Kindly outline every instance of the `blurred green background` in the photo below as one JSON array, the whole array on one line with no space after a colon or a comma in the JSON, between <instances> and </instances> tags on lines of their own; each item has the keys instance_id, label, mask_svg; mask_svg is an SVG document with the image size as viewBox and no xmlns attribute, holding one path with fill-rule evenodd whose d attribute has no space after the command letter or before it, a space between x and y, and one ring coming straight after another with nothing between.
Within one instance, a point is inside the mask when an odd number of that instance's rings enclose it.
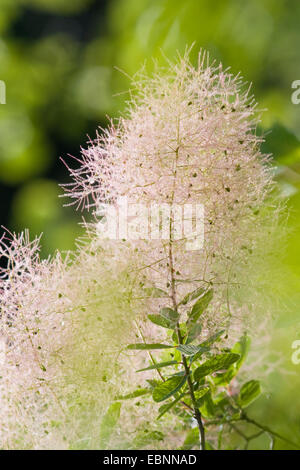
<instances>
[{"instance_id":1,"label":"blurred green background","mask_svg":"<svg viewBox=\"0 0 300 470\"><path fill-rule=\"evenodd\" d=\"M0 105L0 224L15 230L30 229L32 235L43 232L43 256L51 253L57 248L64 250L74 247L74 238L80 233L78 223L80 216L71 208L63 208L58 184L68 180L68 173L58 157L78 154L88 135L93 138L97 125L107 125L107 115L114 116L123 108L126 95L118 94L128 89L129 80L118 68L130 75L134 74L146 60L155 57L163 62L161 49L170 59L194 42L194 58L200 47L209 51L212 57L231 67L234 73L241 72L245 78L253 83L253 91L261 107L267 109L262 120L262 128L267 134L264 151L273 153L278 166L278 179L284 199L289 196L288 206L290 210L287 250L280 274L280 283L276 287L276 303L282 306L282 312L272 333L273 345L282 360L281 368L284 372L272 372L265 384L266 395L250 409L252 414L300 443L300 366L291 362L291 343L300 337L300 110L300 106L292 103L292 82L300 79L300 0L46 0L0 0L0 80L5 81L7 88L7 105ZM268 446L265 440L253 442L255 448ZM284 443L278 442L277 446L284 449Z\"/></svg>"}]
</instances>

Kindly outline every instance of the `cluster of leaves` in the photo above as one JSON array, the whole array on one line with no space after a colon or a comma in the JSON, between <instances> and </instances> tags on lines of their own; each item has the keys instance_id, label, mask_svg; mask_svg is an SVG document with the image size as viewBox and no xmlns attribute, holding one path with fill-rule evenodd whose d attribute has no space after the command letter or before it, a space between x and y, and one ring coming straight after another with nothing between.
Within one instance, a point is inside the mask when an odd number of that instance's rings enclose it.
<instances>
[{"instance_id":1,"label":"cluster of leaves","mask_svg":"<svg viewBox=\"0 0 300 470\"><path fill-rule=\"evenodd\" d=\"M171 330L170 339L170 344L156 343L137 343L128 345L127 350L147 350L151 361L150 365L136 372L155 371L158 375L160 380L155 379L147 380L147 386L138 389L126 395L116 397L118 401L104 418L110 422L112 418L110 414L115 414L115 406L120 411L120 400L132 399L143 396L152 395L153 401L163 404L159 407L157 420L167 413L173 413L182 419L191 428L187 435L183 448L199 447L199 429L194 427L194 419L196 410L200 411L205 428L211 425L218 425L243 419L244 409L260 395L261 389L258 380L251 380L243 384L238 391L232 392L230 385L237 374L246 357L249 347L249 339L246 334L237 342L231 350L221 347L221 339L226 334L225 330L217 331L203 341L199 341L202 329L201 316L208 306L213 296L212 288L207 289L199 288L186 296L177 306L190 304L186 322L180 323L179 308L175 309L167 307L161 308L159 314L152 314L148 315L149 320L156 325ZM151 351L163 351L168 354L163 360L155 361ZM154 293L158 296L162 296L159 291ZM206 448L211 447L207 441Z\"/></svg>"}]
</instances>

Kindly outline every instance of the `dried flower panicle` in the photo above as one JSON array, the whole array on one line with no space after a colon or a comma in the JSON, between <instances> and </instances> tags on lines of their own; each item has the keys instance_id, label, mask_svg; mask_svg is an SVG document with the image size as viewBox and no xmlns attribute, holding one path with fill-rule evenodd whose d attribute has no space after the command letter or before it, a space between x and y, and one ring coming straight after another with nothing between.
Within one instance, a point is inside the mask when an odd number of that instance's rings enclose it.
<instances>
[{"instance_id":1,"label":"dried flower panicle","mask_svg":"<svg viewBox=\"0 0 300 470\"><path fill-rule=\"evenodd\" d=\"M226 327L228 338L222 346L231 346L242 333L254 323L257 329L259 311L256 266L262 252L266 257L264 239L269 237L277 218L277 205L272 198L273 182L267 156L261 154L259 148L262 139L255 132L258 119L255 103L240 78L210 62L200 53L197 68L192 67L187 54L165 70L157 69L151 79L141 74L134 80L125 116L105 130L84 150L77 169L69 169L74 181L65 187L73 205L93 210L95 219L87 224L87 240L79 246L76 252L65 257L58 253L52 258L41 260L39 256L39 238L31 242L27 233L1 238L0 255L7 265L0 272L0 334L5 346L5 359L1 367L0 443L2 448L100 448L99 427L106 410L116 398L137 389L140 378L134 371L145 364L144 356L123 351L127 342L147 340L164 341L169 339L147 322L147 314L167 305L174 308L186 294L199 287L213 290L213 299L203 317L205 337L221 327ZM116 206L119 198L125 196L130 204L137 203L149 207L152 203L182 206L202 204L204 208L204 246L196 251L186 250L187 237L174 238L171 230L168 239L139 239L101 240L98 236L99 208L104 202ZM146 396L145 407L140 407L139 398L122 408L122 421L104 445L115 448L151 447L174 448L182 438L172 417L166 417L161 424L148 421L155 407ZM182 319L187 315L187 306L180 304ZM175 222L171 210L170 227ZM141 375L146 379L152 377L146 372Z\"/></svg>"},{"instance_id":2,"label":"dried flower panicle","mask_svg":"<svg viewBox=\"0 0 300 470\"><path fill-rule=\"evenodd\" d=\"M259 119L256 103L239 76L234 76L220 65L210 64L206 54L200 54L196 68L189 62L188 53L174 64L168 64L167 70L157 69L151 78L140 74L133 80L131 96L124 116L97 137L82 154L80 168L70 170L73 181L65 189L71 200L71 204L94 210L97 225L97 210L101 203L117 204L118 198L126 196L129 203L138 203L148 207L152 204L178 206L203 204L204 210L204 247L196 251L186 250L186 237L176 240L171 238L173 263L171 276L169 254L170 240L143 240L144 226L140 227L140 239L121 241L136 250L141 282L166 290L171 298L172 275L175 279L178 301L188 292L200 285L214 287L215 294L207 324L208 331L217 326L230 324L235 337L246 327L250 318L246 309L235 302L236 293L245 282L245 274L249 286L254 287L256 280L249 278L252 264L260 253L264 236L270 237L269 231L276 225L277 214L272 205L271 194L274 186L268 156L260 153L261 137L257 135L256 129Z\"/></svg>"},{"instance_id":3,"label":"dried flower panicle","mask_svg":"<svg viewBox=\"0 0 300 470\"><path fill-rule=\"evenodd\" d=\"M128 271L127 262L117 261L112 253L103 250L97 241L82 245L77 253L63 258L58 252L52 259L41 260L39 256L39 239L30 241L27 232L19 235L12 234L2 238L0 252L3 264L0 286L0 338L2 345L0 389L1 411L0 443L2 448L64 449L69 448L99 448L99 424L108 407L115 397L126 393L129 383L133 386L137 379L130 356L118 362L119 354L133 335L132 322L137 317L140 304ZM128 431L128 421L124 412L123 435ZM135 419L135 424L141 426L145 419Z\"/></svg>"}]
</instances>

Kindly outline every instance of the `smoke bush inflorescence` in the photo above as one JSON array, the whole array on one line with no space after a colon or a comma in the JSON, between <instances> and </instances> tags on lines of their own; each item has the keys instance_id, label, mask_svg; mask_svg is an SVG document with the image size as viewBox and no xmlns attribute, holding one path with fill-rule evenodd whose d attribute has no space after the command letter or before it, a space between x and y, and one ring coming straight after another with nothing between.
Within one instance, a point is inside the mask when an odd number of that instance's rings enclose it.
<instances>
[{"instance_id":1,"label":"smoke bush inflorescence","mask_svg":"<svg viewBox=\"0 0 300 470\"><path fill-rule=\"evenodd\" d=\"M93 211L93 219L87 224L87 237L75 253L64 258L58 252L52 259L42 260L38 256L39 240L30 242L27 233L1 240L0 254L7 259L7 268L1 271L0 334L7 348L0 381L1 405L1 447L8 448L143 448L148 446L175 448L182 444L190 428L185 446L199 446L198 422L201 447L214 445L216 429L211 423L211 444L204 444L204 429L214 420L249 420L243 409L259 394L259 382L249 380L241 389L236 375L249 349L249 338L245 333L266 329L267 313L260 319L261 306L257 274L257 263L262 254L266 257L265 238L269 240L276 224L278 209L268 156L260 153L261 138L255 130L259 121L255 102L239 76L235 77L220 65L210 64L205 54L200 54L196 69L186 55L164 69L157 68L151 78L141 74L134 78L125 115L101 132L82 154L79 168L69 170L74 181L64 187L73 204ZM103 240L98 236L99 208L103 203L116 207L121 197L143 208L156 204L158 208L157 230L161 229L160 208L170 207L168 238L145 237L145 227L135 224L136 239ZM204 246L197 250L187 250L187 238L174 236L175 207L204 206ZM159 409L160 421L150 419L162 400L168 400ZM131 351L144 348L149 354L150 366L144 354ZM166 346L158 357L151 349L157 349ZM150 369L136 375L136 368ZM146 382L145 388L140 385L140 376ZM124 347L131 341L136 341L128 349Z\"/></svg>"}]
</instances>

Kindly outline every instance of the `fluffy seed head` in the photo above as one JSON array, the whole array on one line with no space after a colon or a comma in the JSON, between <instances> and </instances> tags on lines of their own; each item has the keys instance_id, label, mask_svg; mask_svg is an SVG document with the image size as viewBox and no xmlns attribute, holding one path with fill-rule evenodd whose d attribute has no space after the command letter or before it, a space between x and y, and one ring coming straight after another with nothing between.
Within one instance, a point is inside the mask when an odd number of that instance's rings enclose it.
<instances>
[{"instance_id":1,"label":"fluffy seed head","mask_svg":"<svg viewBox=\"0 0 300 470\"><path fill-rule=\"evenodd\" d=\"M200 204L204 205L204 245L201 250L190 252L186 250L185 239L177 240L172 239L156 241L150 240L131 243L137 251L142 281L170 291L172 277L176 277L178 298L200 283L218 286L213 317L216 324L231 315L230 301L231 293L243 280L241 272L246 266L249 274L249 260L261 242L262 234L271 221L266 208L273 186L268 157L260 152L261 137L257 135L256 129L259 119L254 99L239 76L234 76L220 65L210 64L205 54L200 54L196 68L191 64L187 54L163 70L158 68L151 78L140 74L133 80L132 89L125 114L97 137L82 154L80 167L70 171L74 181L66 189L74 204L97 211L98 205L104 202L115 204L120 196L126 196L130 203L140 203L149 207L151 203L175 205ZM172 248L173 265L170 271L169 247L171 242Z\"/></svg>"}]
</instances>

